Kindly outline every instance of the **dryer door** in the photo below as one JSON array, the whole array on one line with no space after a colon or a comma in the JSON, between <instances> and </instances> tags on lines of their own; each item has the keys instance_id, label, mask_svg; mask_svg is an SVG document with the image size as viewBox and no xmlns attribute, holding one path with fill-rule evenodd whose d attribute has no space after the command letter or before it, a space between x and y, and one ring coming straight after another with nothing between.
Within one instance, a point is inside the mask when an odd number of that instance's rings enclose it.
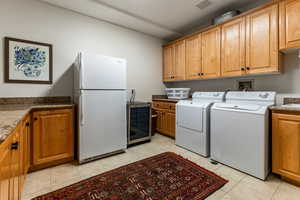
<instances>
[{"instance_id":1,"label":"dryer door","mask_svg":"<svg viewBox=\"0 0 300 200\"><path fill-rule=\"evenodd\" d=\"M203 107L199 106L191 105L178 105L177 108L177 117L176 115L177 121L177 125L181 127L201 132L203 131Z\"/></svg>"}]
</instances>

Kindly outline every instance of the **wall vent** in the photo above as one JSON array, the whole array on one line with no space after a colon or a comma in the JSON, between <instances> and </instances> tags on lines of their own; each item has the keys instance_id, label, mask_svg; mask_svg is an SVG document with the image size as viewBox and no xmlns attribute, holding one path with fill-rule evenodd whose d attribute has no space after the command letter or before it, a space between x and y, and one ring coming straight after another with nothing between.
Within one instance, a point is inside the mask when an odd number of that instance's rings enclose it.
<instances>
[{"instance_id":1,"label":"wall vent","mask_svg":"<svg viewBox=\"0 0 300 200\"><path fill-rule=\"evenodd\" d=\"M202 0L195 6L202 10L206 8L211 5L211 4L210 0Z\"/></svg>"}]
</instances>

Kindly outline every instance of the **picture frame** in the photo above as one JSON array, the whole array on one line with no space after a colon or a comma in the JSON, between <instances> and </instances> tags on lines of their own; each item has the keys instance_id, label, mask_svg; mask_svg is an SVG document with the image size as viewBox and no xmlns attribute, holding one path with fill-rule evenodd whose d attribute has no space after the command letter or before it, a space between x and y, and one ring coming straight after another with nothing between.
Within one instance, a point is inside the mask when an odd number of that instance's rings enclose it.
<instances>
[{"instance_id":1,"label":"picture frame","mask_svg":"<svg viewBox=\"0 0 300 200\"><path fill-rule=\"evenodd\" d=\"M53 46L50 44L32 41L14 38L9 37L5 37L4 40L5 64L5 68L4 79L6 83L18 83L41 84L52 84L53 80L53 56L52 52Z\"/></svg>"}]
</instances>

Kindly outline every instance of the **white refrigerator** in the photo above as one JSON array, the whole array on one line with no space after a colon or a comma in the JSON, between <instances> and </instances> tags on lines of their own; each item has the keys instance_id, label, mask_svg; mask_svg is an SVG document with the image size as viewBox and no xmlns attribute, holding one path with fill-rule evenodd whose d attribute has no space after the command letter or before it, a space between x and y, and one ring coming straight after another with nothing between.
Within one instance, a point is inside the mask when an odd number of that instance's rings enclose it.
<instances>
[{"instance_id":1,"label":"white refrigerator","mask_svg":"<svg viewBox=\"0 0 300 200\"><path fill-rule=\"evenodd\" d=\"M126 66L127 68L126 60L112 57L83 53L79 53L74 65L74 101L78 109L78 143L78 159L79 163L84 163L93 160L116 153L126 150L127 145L126 118Z\"/></svg>"}]
</instances>

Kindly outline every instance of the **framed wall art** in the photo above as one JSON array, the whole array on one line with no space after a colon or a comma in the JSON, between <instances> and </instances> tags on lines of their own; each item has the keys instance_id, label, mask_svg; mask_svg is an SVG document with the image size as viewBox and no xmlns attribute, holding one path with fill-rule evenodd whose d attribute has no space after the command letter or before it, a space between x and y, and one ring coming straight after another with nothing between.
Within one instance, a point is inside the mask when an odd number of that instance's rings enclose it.
<instances>
[{"instance_id":1,"label":"framed wall art","mask_svg":"<svg viewBox=\"0 0 300 200\"><path fill-rule=\"evenodd\" d=\"M52 45L44 43L37 42L5 37L5 82L10 83L25 83L48 84L52 84L53 63L52 52Z\"/></svg>"}]
</instances>

